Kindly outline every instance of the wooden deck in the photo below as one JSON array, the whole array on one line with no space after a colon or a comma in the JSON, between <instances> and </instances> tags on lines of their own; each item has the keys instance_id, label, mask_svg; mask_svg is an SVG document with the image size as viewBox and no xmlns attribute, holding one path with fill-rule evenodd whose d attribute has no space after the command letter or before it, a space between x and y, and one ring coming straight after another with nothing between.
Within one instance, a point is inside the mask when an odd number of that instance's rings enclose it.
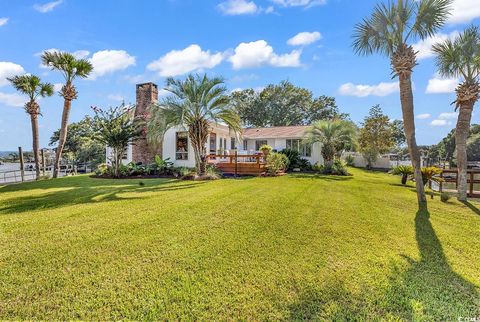
<instances>
[{"instance_id":1,"label":"wooden deck","mask_svg":"<svg viewBox=\"0 0 480 322\"><path fill-rule=\"evenodd\" d=\"M263 155L259 154L251 155L212 155L207 156L207 160L209 164L215 164L220 171L225 174L234 175L254 175L259 176L265 174L266 168L266 163Z\"/></svg>"}]
</instances>

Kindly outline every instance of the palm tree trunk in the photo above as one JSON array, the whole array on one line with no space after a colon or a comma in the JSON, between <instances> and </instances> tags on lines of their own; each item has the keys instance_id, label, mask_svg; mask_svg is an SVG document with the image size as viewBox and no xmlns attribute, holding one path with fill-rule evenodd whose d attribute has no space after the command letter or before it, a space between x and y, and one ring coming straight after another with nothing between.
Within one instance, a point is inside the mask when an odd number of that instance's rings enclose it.
<instances>
[{"instance_id":1,"label":"palm tree trunk","mask_svg":"<svg viewBox=\"0 0 480 322\"><path fill-rule=\"evenodd\" d=\"M60 162L62 154L66 140L68 128L68 123L71 106L71 99L64 99L64 106L62 116L61 127L59 135L59 141L56 152L56 157L54 167L53 177L56 178L58 177L60 166Z\"/></svg>"},{"instance_id":2,"label":"palm tree trunk","mask_svg":"<svg viewBox=\"0 0 480 322\"><path fill-rule=\"evenodd\" d=\"M411 157L415 180L418 204L420 209L426 208L427 204L424 187L422 179L421 166L421 156L416 141L415 133L414 110L413 94L412 90L411 75L410 73L399 73L400 87L400 96L402 112L403 116L404 128L409 151Z\"/></svg>"},{"instance_id":3,"label":"palm tree trunk","mask_svg":"<svg viewBox=\"0 0 480 322\"><path fill-rule=\"evenodd\" d=\"M457 155L458 181L458 185L457 189L458 195L457 197L459 201L467 201L467 155L467 141L470 131L470 125L472 114L474 102L473 101L463 102L459 109L459 114L457 122L455 135Z\"/></svg>"},{"instance_id":4,"label":"palm tree trunk","mask_svg":"<svg viewBox=\"0 0 480 322\"><path fill-rule=\"evenodd\" d=\"M38 114L31 114L31 124L32 130L33 148L34 160L35 164L36 180L40 180L40 166L39 145L39 140L38 119Z\"/></svg>"}]
</instances>

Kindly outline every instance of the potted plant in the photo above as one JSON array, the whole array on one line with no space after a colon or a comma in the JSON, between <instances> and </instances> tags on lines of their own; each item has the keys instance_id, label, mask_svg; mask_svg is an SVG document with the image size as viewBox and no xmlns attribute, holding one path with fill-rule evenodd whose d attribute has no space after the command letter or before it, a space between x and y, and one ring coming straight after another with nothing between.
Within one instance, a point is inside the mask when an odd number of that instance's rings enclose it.
<instances>
[{"instance_id":1,"label":"potted plant","mask_svg":"<svg viewBox=\"0 0 480 322\"><path fill-rule=\"evenodd\" d=\"M266 157L272 152L273 148L269 145L265 144L260 147L260 150L264 155Z\"/></svg>"}]
</instances>

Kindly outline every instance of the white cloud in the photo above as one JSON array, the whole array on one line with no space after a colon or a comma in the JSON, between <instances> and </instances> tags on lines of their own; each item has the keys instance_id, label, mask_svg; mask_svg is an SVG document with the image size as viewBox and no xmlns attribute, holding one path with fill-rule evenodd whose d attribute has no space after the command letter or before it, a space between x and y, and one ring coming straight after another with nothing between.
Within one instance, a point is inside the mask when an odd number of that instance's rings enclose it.
<instances>
[{"instance_id":1,"label":"white cloud","mask_svg":"<svg viewBox=\"0 0 480 322\"><path fill-rule=\"evenodd\" d=\"M427 113L423 114L419 114L415 117L418 119L427 119L431 117L431 114Z\"/></svg>"},{"instance_id":2,"label":"white cloud","mask_svg":"<svg viewBox=\"0 0 480 322\"><path fill-rule=\"evenodd\" d=\"M435 76L435 77L429 80L427 85L426 92L428 94L449 93L450 93L454 92L459 82L459 79L455 78L443 79L437 76Z\"/></svg>"},{"instance_id":3,"label":"white cloud","mask_svg":"<svg viewBox=\"0 0 480 322\"><path fill-rule=\"evenodd\" d=\"M115 101L124 101L124 96L119 94L110 94L106 97L110 100Z\"/></svg>"},{"instance_id":4,"label":"white cloud","mask_svg":"<svg viewBox=\"0 0 480 322\"><path fill-rule=\"evenodd\" d=\"M7 24L9 19L10 18L2 17L4 18L0 18L0 26L3 26Z\"/></svg>"},{"instance_id":5,"label":"white cloud","mask_svg":"<svg viewBox=\"0 0 480 322\"><path fill-rule=\"evenodd\" d=\"M247 43L241 43L235 48L234 53L229 59L235 69L258 67L265 65L270 65L276 67L297 67L301 66L300 58L301 50L294 50L290 53L280 55L275 53L270 45L264 40L258 40L258 41Z\"/></svg>"},{"instance_id":6,"label":"white cloud","mask_svg":"<svg viewBox=\"0 0 480 322\"><path fill-rule=\"evenodd\" d=\"M452 39L456 37L459 33L458 31L454 31L449 34L438 33L432 37L430 37L424 40L420 41L413 45L413 49L418 52L417 55L417 59L420 59L418 60L429 58L434 56L434 54L431 50L432 46L437 43L440 43L448 39Z\"/></svg>"},{"instance_id":7,"label":"white cloud","mask_svg":"<svg viewBox=\"0 0 480 322\"><path fill-rule=\"evenodd\" d=\"M237 15L254 14L259 12L260 8L253 1L241 0L230 0L220 3L217 7L223 14L228 15Z\"/></svg>"},{"instance_id":8,"label":"white cloud","mask_svg":"<svg viewBox=\"0 0 480 322\"><path fill-rule=\"evenodd\" d=\"M4 93L0 92L0 104L4 104L8 106L19 107L23 107L27 99L24 97L16 93L11 94L9 93Z\"/></svg>"},{"instance_id":9,"label":"white cloud","mask_svg":"<svg viewBox=\"0 0 480 322\"><path fill-rule=\"evenodd\" d=\"M90 52L86 50L79 50L77 51L76 51L72 53L75 58L78 59L83 59L89 56Z\"/></svg>"},{"instance_id":10,"label":"white cloud","mask_svg":"<svg viewBox=\"0 0 480 322\"><path fill-rule=\"evenodd\" d=\"M395 92L399 92L399 86L398 82L382 82L377 85L356 85L352 83L347 83L340 86L339 91L340 95L350 96L365 97L373 95L374 96L387 96Z\"/></svg>"},{"instance_id":11,"label":"white cloud","mask_svg":"<svg viewBox=\"0 0 480 322\"><path fill-rule=\"evenodd\" d=\"M213 68L222 62L224 58L224 53L217 53L213 54L208 51L203 51L199 45L193 44L182 50L173 50L156 60L147 65L147 69L153 71L157 71L161 77L176 76L190 72L205 69L209 69Z\"/></svg>"},{"instance_id":12,"label":"white cloud","mask_svg":"<svg viewBox=\"0 0 480 322\"><path fill-rule=\"evenodd\" d=\"M97 77L105 75L117 71L126 69L130 66L135 65L136 61L135 57L130 55L124 50L102 50L94 53L90 59L89 59L93 66L93 71L89 78L90 79L96 79Z\"/></svg>"},{"instance_id":13,"label":"white cloud","mask_svg":"<svg viewBox=\"0 0 480 322\"><path fill-rule=\"evenodd\" d=\"M458 113L454 112L444 112L439 115L438 119L444 120L448 120L455 119L458 117Z\"/></svg>"},{"instance_id":14,"label":"white cloud","mask_svg":"<svg viewBox=\"0 0 480 322\"><path fill-rule=\"evenodd\" d=\"M469 23L474 19L480 17L480 6L478 0L455 0L452 6L453 10L452 9L452 14L449 20L449 22L453 24L458 23Z\"/></svg>"},{"instance_id":15,"label":"white cloud","mask_svg":"<svg viewBox=\"0 0 480 322\"><path fill-rule=\"evenodd\" d=\"M321 39L322 35L317 31L313 32L301 32L296 35L288 40L286 44L293 46L303 46L311 44Z\"/></svg>"},{"instance_id":16,"label":"white cloud","mask_svg":"<svg viewBox=\"0 0 480 322\"><path fill-rule=\"evenodd\" d=\"M42 5L36 4L35 6L34 4L34 9L38 11L38 12L45 13L52 11L52 10L63 2L63 0L56 0L58 1L54 1L46 3Z\"/></svg>"},{"instance_id":17,"label":"white cloud","mask_svg":"<svg viewBox=\"0 0 480 322\"><path fill-rule=\"evenodd\" d=\"M326 0L270 0L274 3L280 6L285 7L301 7L310 8L315 6L320 5L326 4Z\"/></svg>"},{"instance_id":18,"label":"white cloud","mask_svg":"<svg viewBox=\"0 0 480 322\"><path fill-rule=\"evenodd\" d=\"M433 126L442 126L451 125L451 122L448 122L447 120L437 119L436 119L431 122L432 127Z\"/></svg>"},{"instance_id":19,"label":"white cloud","mask_svg":"<svg viewBox=\"0 0 480 322\"><path fill-rule=\"evenodd\" d=\"M53 83L54 91L57 92L58 92L62 89L63 85L62 83L55 83L54 85Z\"/></svg>"},{"instance_id":20,"label":"white cloud","mask_svg":"<svg viewBox=\"0 0 480 322\"><path fill-rule=\"evenodd\" d=\"M21 74L25 74L25 72L24 68L20 65L10 62L1 62L0 60L0 86L4 86L8 84L9 84L7 78L10 77Z\"/></svg>"}]
</instances>

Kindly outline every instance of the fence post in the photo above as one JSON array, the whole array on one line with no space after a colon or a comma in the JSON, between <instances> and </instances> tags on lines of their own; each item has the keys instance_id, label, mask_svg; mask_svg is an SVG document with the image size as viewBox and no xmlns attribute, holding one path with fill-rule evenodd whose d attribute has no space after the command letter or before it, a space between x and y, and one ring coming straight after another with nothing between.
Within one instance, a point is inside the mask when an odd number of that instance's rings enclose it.
<instances>
[{"instance_id":1,"label":"fence post","mask_svg":"<svg viewBox=\"0 0 480 322\"><path fill-rule=\"evenodd\" d=\"M42 165L42 171L44 177L45 175L46 167L45 160L46 162L45 157L45 149L41 149L41 153Z\"/></svg>"},{"instance_id":2,"label":"fence post","mask_svg":"<svg viewBox=\"0 0 480 322\"><path fill-rule=\"evenodd\" d=\"M238 153L239 152L235 151L235 170L234 175L235 179L237 176L238 168L237 170L238 162Z\"/></svg>"},{"instance_id":3,"label":"fence post","mask_svg":"<svg viewBox=\"0 0 480 322\"><path fill-rule=\"evenodd\" d=\"M470 196L473 196L474 186L474 173L472 170L470 173Z\"/></svg>"},{"instance_id":4,"label":"fence post","mask_svg":"<svg viewBox=\"0 0 480 322\"><path fill-rule=\"evenodd\" d=\"M22 147L18 147L19 155L20 164L21 180L23 182L25 178L24 177L24 160L23 156Z\"/></svg>"}]
</instances>

